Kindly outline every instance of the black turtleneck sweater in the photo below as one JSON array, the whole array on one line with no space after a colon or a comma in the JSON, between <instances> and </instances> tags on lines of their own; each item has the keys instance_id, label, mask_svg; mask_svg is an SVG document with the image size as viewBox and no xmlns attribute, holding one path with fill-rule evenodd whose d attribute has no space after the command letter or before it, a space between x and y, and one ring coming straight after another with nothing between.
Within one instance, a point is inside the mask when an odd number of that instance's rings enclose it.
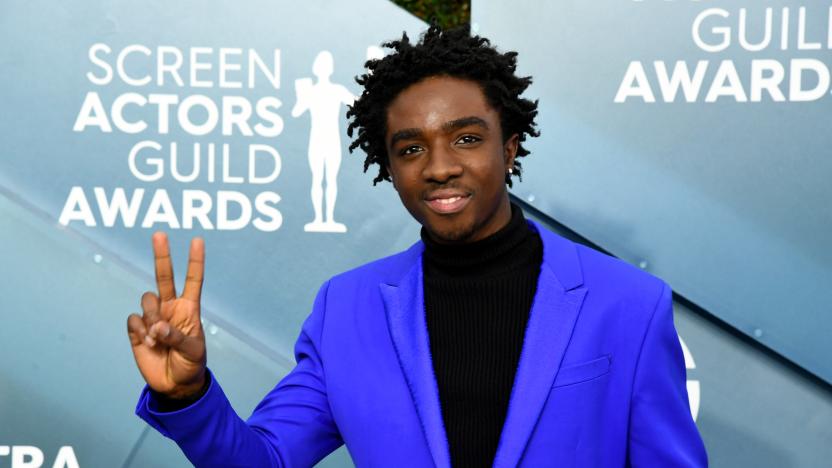
<instances>
[{"instance_id":1,"label":"black turtleneck sweater","mask_svg":"<svg viewBox=\"0 0 832 468\"><path fill-rule=\"evenodd\" d=\"M543 250L539 235L528 226L520 208L513 204L511 221L500 230L486 238L470 243L458 245L441 244L431 240L423 227L421 233L425 248L423 259L425 308L433 367L437 381L442 412L453 467L484 467L492 465L505 419L514 378L520 356L526 325L536 288Z\"/></svg>"}]
</instances>

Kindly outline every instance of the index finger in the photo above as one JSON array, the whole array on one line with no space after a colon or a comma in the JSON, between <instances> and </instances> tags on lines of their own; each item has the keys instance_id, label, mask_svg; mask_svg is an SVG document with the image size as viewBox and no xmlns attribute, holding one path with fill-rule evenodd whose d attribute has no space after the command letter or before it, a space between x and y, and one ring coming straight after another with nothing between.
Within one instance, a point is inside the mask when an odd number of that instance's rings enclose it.
<instances>
[{"instance_id":1,"label":"index finger","mask_svg":"<svg viewBox=\"0 0 832 468\"><path fill-rule=\"evenodd\" d=\"M187 299L199 302L202 288L204 273L204 264L205 252L204 239L197 237L192 239L190 247L189 260L185 285L183 293L183 297Z\"/></svg>"},{"instance_id":2,"label":"index finger","mask_svg":"<svg viewBox=\"0 0 832 468\"><path fill-rule=\"evenodd\" d=\"M176 296L174 281L172 264L170 256L168 241L166 233L159 231L152 235L152 241L154 253L156 278L159 295L161 301L175 300Z\"/></svg>"}]
</instances>

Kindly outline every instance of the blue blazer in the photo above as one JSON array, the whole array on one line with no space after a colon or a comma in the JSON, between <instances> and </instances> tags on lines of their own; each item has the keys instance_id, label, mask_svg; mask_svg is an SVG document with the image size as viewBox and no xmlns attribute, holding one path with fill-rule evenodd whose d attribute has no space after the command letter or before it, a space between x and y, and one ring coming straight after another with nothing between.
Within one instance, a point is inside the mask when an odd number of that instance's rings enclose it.
<instances>
[{"instance_id":1,"label":"blue blazer","mask_svg":"<svg viewBox=\"0 0 832 468\"><path fill-rule=\"evenodd\" d=\"M418 242L407 250L333 277L321 287L295 346L296 367L269 392L245 422L234 412L213 374L208 392L193 405L176 412L160 413L146 386L135 411L153 427L176 442L195 466L310 467L344 443L357 467L450 467L450 458L431 361L423 303L422 242ZM683 356L672 319L671 290L664 282L623 262L567 240L530 221L543 241L543 260L504 426L494 461L494 467L707 467L706 453L689 409Z\"/></svg>"}]
</instances>

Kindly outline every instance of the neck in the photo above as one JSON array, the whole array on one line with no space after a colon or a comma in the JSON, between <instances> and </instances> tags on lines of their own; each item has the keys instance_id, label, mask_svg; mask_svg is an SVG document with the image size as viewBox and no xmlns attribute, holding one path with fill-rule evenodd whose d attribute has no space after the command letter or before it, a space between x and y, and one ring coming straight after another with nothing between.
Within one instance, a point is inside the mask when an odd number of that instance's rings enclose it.
<instances>
[{"instance_id":1,"label":"neck","mask_svg":"<svg viewBox=\"0 0 832 468\"><path fill-rule=\"evenodd\" d=\"M438 273L453 275L463 274L482 275L488 275L498 270L513 269L518 262L525 262L527 248L533 244L532 240L536 235L528 225L521 210L517 205L511 204L509 218L500 229L484 238L462 244L448 244L438 242L428 235L427 231L422 227L421 236L425 246L424 259L426 268Z\"/></svg>"}]
</instances>

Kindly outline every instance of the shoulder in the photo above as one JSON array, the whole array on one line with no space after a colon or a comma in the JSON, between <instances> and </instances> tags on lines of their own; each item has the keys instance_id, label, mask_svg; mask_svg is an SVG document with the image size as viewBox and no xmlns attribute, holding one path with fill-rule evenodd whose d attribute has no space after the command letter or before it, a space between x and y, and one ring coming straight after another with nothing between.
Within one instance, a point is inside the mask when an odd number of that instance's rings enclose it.
<instances>
[{"instance_id":1,"label":"shoulder","mask_svg":"<svg viewBox=\"0 0 832 468\"><path fill-rule=\"evenodd\" d=\"M585 245L570 240L556 234L539 225L540 234L544 244L544 260L555 272L557 276L571 277L574 284L580 284L587 289L588 295L601 304L622 306L629 310L644 310L650 313L654 310L659 299L670 290L669 286L661 279L645 271L622 260ZM547 247L550 254L546 254Z\"/></svg>"},{"instance_id":2,"label":"shoulder","mask_svg":"<svg viewBox=\"0 0 832 468\"><path fill-rule=\"evenodd\" d=\"M407 250L367 263L331 277L322 284L314 300L313 311L308 320L310 329L318 329L318 334L324 327L324 321L332 323L332 317L349 317L350 310L354 313L371 309L381 300L379 292L381 283L393 284L416 265L421 253L421 242L417 242ZM325 321L324 316L330 317ZM343 331L341 327L334 327ZM358 304L362 306L356 308Z\"/></svg>"},{"instance_id":3,"label":"shoulder","mask_svg":"<svg viewBox=\"0 0 832 468\"><path fill-rule=\"evenodd\" d=\"M406 250L370 262L333 276L329 281L330 287L334 285L341 287L355 287L367 284L389 283L394 284L412 268L416 266L417 262L421 259L421 253L423 249L421 242L416 242Z\"/></svg>"},{"instance_id":4,"label":"shoulder","mask_svg":"<svg viewBox=\"0 0 832 468\"><path fill-rule=\"evenodd\" d=\"M592 286L606 288L623 288L628 290L660 292L666 286L664 281L648 272L622 260L582 244L575 243L575 247L581 262L585 282Z\"/></svg>"},{"instance_id":5,"label":"shoulder","mask_svg":"<svg viewBox=\"0 0 832 468\"><path fill-rule=\"evenodd\" d=\"M660 299L670 291L670 287L661 279L624 261L584 245L576 244L576 248L582 263L585 283L588 289L593 291L594 296L603 298L608 302L614 302L631 310L641 310L651 314L656 308Z\"/></svg>"}]
</instances>

